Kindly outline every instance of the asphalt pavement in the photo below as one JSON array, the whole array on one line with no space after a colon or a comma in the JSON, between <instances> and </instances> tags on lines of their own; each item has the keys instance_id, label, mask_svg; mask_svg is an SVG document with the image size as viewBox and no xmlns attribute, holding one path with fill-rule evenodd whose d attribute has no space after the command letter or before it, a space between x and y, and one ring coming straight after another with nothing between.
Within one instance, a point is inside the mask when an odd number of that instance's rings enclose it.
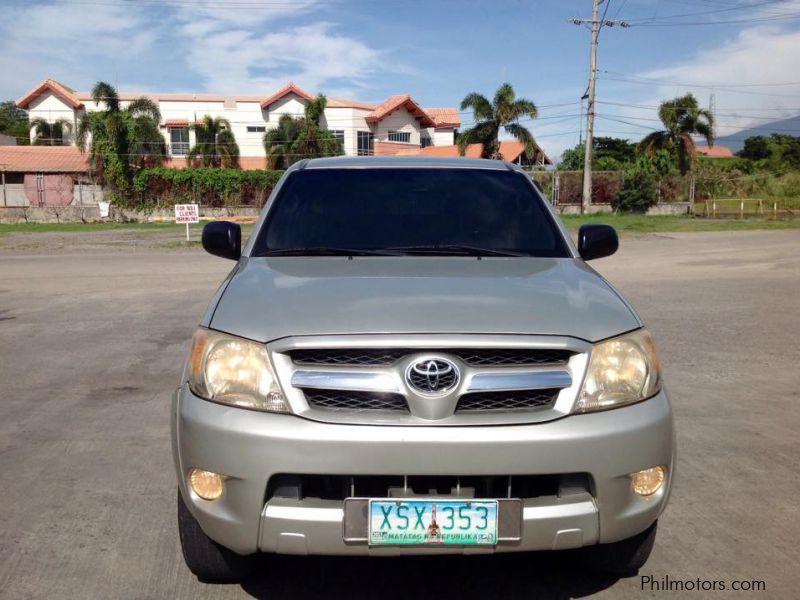
<instances>
[{"instance_id":1,"label":"asphalt pavement","mask_svg":"<svg viewBox=\"0 0 800 600\"><path fill-rule=\"evenodd\" d=\"M0 598L273 598L563 598L596 595L607 598L683 597L642 588L642 577L688 581L763 581L767 591L730 593L731 597L798 598L800 565L800 374L799 370L800 230L762 232L680 233L623 237L619 254L593 263L634 304L655 335L676 414L679 449L678 473L670 505L661 520L654 554L638 576L619 580L585 573L570 553L467 557L364 559L280 557L263 560L257 576L241 584L211 585L199 583L182 564L175 515L175 484L169 443L169 401L191 334L213 292L232 264L192 248L137 243L137 234L39 234L7 234L0 245ZM691 592L686 597L708 597L707 593Z\"/></svg>"}]
</instances>

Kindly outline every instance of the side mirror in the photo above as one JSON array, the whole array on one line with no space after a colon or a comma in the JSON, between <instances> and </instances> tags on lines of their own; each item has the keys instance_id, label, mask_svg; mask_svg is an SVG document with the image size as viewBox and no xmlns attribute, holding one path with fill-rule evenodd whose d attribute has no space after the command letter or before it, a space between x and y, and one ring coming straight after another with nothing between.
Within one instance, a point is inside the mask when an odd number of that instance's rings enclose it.
<instances>
[{"instance_id":1,"label":"side mirror","mask_svg":"<svg viewBox=\"0 0 800 600\"><path fill-rule=\"evenodd\" d=\"M204 249L210 254L234 260L239 260L241 253L241 229L238 224L226 221L213 221L206 224L203 229L202 236L202 244Z\"/></svg>"},{"instance_id":2,"label":"side mirror","mask_svg":"<svg viewBox=\"0 0 800 600\"><path fill-rule=\"evenodd\" d=\"M608 225L602 224L587 224L580 227L578 235L578 248L580 256L586 261L598 258L609 256L615 253L619 246L618 237L614 228Z\"/></svg>"}]
</instances>

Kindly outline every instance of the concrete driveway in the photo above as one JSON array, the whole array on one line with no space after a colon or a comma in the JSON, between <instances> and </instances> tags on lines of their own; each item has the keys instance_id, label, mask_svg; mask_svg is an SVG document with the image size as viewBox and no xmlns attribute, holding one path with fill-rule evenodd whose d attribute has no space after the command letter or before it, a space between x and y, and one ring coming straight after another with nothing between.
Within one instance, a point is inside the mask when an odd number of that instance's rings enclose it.
<instances>
[{"instance_id":1,"label":"concrete driveway","mask_svg":"<svg viewBox=\"0 0 800 600\"><path fill-rule=\"evenodd\" d=\"M0 249L0 597L7 598L341 598L443 598L451 596L492 598L657 597L663 594L641 588L641 577L618 580L586 575L575 566L573 554L543 554L464 558L367 560L285 557L263 561L261 575L239 585L211 586L198 583L183 565L177 538L174 477L169 447L169 390L175 385L188 340L214 290L232 264L194 250L141 248L130 235L119 243L91 242L91 234L78 234L73 244L66 235L37 238ZM661 521L655 551L640 575L677 580L763 580L767 591L757 594L737 593L735 597L798 597L797 573L800 568L800 442L800 377L797 365L800 354L800 231L670 234L623 238L621 252L594 264L634 303L657 337L677 418L680 469L670 507Z\"/></svg>"}]
</instances>

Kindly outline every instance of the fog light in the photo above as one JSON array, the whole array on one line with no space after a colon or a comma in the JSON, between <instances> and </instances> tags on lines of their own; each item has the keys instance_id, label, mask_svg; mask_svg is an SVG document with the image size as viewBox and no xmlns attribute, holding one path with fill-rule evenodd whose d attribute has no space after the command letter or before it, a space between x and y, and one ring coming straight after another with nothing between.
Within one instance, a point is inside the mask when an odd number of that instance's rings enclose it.
<instances>
[{"instance_id":1,"label":"fog light","mask_svg":"<svg viewBox=\"0 0 800 600\"><path fill-rule=\"evenodd\" d=\"M665 468L662 466L657 466L634 473L630 475L632 484L632 488L635 493L644 496L649 496L657 492L661 487L665 478Z\"/></svg>"},{"instance_id":2,"label":"fog light","mask_svg":"<svg viewBox=\"0 0 800 600\"><path fill-rule=\"evenodd\" d=\"M194 468L189 471L189 481L191 489L200 497L206 500L215 500L221 497L224 490L224 477L218 474L200 469Z\"/></svg>"}]
</instances>

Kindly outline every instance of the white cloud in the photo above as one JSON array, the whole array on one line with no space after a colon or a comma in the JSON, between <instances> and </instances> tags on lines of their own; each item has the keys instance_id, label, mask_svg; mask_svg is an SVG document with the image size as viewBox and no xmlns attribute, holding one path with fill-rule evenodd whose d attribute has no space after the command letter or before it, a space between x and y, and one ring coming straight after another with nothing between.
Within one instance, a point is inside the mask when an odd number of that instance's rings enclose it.
<instances>
[{"instance_id":1,"label":"white cloud","mask_svg":"<svg viewBox=\"0 0 800 600\"><path fill-rule=\"evenodd\" d=\"M343 94L359 88L380 65L384 53L338 30L337 25L320 19L308 21L312 11L331 6L332 0L285 0L249 8L239 0L166 0L161 4L88 5L59 0L50 0L4 8L0 29L0 98L17 97L46 77L52 77L71 87L86 89L99 79L105 79L124 90L162 88L156 81L174 81L168 91L191 89L196 91L269 93L291 79L313 92L334 89ZM303 17L303 24L297 24L296 17Z\"/></svg>"},{"instance_id":2,"label":"white cloud","mask_svg":"<svg viewBox=\"0 0 800 600\"><path fill-rule=\"evenodd\" d=\"M771 86L767 84L800 81L800 76L797 71L798 50L800 46L800 31L790 31L773 27L756 27L743 30L735 37L715 47L705 48L675 65L640 73L639 77L674 82L678 84L656 84L648 93L652 95L652 102L691 91L706 106L710 95L714 92L719 125L717 135L724 136L748 127L800 114L800 85Z\"/></svg>"},{"instance_id":3,"label":"white cloud","mask_svg":"<svg viewBox=\"0 0 800 600\"><path fill-rule=\"evenodd\" d=\"M255 33L241 29L219 28L196 37L187 55L189 66L203 78L204 88L216 90L259 91L272 90L291 79L315 92L329 82L340 88L341 80L347 80L352 85L357 86L378 67L381 60L381 52L355 39L336 33L334 24L321 22L308 25L289 27L267 33ZM183 32L192 37L195 24L187 24Z\"/></svg>"},{"instance_id":4,"label":"white cloud","mask_svg":"<svg viewBox=\"0 0 800 600\"><path fill-rule=\"evenodd\" d=\"M68 85L85 85L97 78L90 73L97 64L110 65L110 57L124 57L129 61L145 55L156 41L157 33L149 26L147 17L135 8L105 5L92 6L91 14L87 16L86 7L66 4L42 4L4 8L0 28L0 90L0 97L13 97L47 76L56 78Z\"/></svg>"}]
</instances>

